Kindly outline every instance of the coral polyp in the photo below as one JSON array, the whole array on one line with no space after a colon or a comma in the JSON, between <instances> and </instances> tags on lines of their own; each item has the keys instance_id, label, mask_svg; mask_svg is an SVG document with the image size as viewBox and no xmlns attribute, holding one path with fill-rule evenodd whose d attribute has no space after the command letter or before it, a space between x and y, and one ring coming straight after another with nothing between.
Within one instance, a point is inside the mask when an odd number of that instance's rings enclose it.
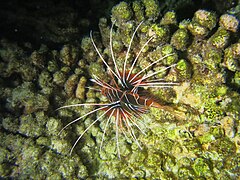
<instances>
[{"instance_id":1,"label":"coral polyp","mask_svg":"<svg viewBox=\"0 0 240 180\"><path fill-rule=\"evenodd\" d=\"M179 84L176 82L167 82L164 78L158 79L153 79L158 74L167 71L176 66L176 64L173 64L151 73L145 73L154 65L174 55L174 53L167 53L166 55L162 55L156 60L137 72L133 73L139 57L149 42L157 38L156 34L151 35L149 39L145 42L133 60L130 60L131 64L127 65L133 40L139 28L143 23L143 21L138 24L132 35L126 52L124 61L121 69L118 67L113 49L113 39L112 35L115 21L114 21L110 30L109 44L111 55L111 60L114 67L110 67L109 63L105 60L99 51L93 39L92 30L90 33L90 38L95 50L106 67L108 76L111 78L110 82L106 82L98 77L97 75L93 75L92 81L100 87L98 90L106 97L108 102L104 103L91 103L67 105L59 108L59 109L82 106L101 106L98 108L91 111L67 124L61 131L61 132L70 125L100 110L106 111L90 124L82 133L75 142L70 151L71 155L74 148L82 137L95 123L101 119L104 119L104 115L108 116L108 119L105 125L100 148L101 150L106 130L113 116L114 120L116 132L116 145L119 159L120 157L119 140L118 142L119 132L122 132L125 136L130 135L141 150L142 148L135 135L133 126L137 127L143 134L144 132L139 125L139 121L143 120L142 115L146 113L150 107L153 107L163 109L169 109L162 105L142 88L170 88Z\"/></svg>"}]
</instances>

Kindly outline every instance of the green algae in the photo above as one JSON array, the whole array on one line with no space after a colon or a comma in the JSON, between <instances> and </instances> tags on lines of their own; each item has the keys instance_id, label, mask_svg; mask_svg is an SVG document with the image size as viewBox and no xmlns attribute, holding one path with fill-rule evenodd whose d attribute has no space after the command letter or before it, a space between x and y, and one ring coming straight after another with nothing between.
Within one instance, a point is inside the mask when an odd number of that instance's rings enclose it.
<instances>
[{"instance_id":1,"label":"green algae","mask_svg":"<svg viewBox=\"0 0 240 180\"><path fill-rule=\"evenodd\" d=\"M240 88L240 73L238 70L235 74L233 80L232 78L232 83L238 88Z\"/></svg>"},{"instance_id":2,"label":"green algae","mask_svg":"<svg viewBox=\"0 0 240 180\"><path fill-rule=\"evenodd\" d=\"M187 27L188 27L188 29L192 34L194 36L198 36L200 37L205 36L209 33L206 27L204 27L193 21L194 22L189 23Z\"/></svg>"},{"instance_id":3,"label":"green algae","mask_svg":"<svg viewBox=\"0 0 240 180\"><path fill-rule=\"evenodd\" d=\"M154 0L144 0L142 1L143 3L145 8L145 12L146 18L151 19L149 20L154 20L158 17L159 13L160 10L158 1Z\"/></svg>"},{"instance_id":4,"label":"green algae","mask_svg":"<svg viewBox=\"0 0 240 180\"><path fill-rule=\"evenodd\" d=\"M216 24L217 19L215 13L204 10L197 10L199 11L195 12L194 16L192 20L192 21L196 22L200 25L209 29L210 30L212 30L216 25Z\"/></svg>"},{"instance_id":5,"label":"green algae","mask_svg":"<svg viewBox=\"0 0 240 180\"><path fill-rule=\"evenodd\" d=\"M209 38L209 43L213 46L217 48L224 48L227 44L229 42L230 34L227 30L220 28L219 28L215 34L211 36L210 40Z\"/></svg>"},{"instance_id":6,"label":"green algae","mask_svg":"<svg viewBox=\"0 0 240 180\"><path fill-rule=\"evenodd\" d=\"M158 42L164 43L168 41L169 37L169 29L163 26L159 26L158 24L153 24L151 27L152 33L156 35L157 39L156 37L155 41Z\"/></svg>"},{"instance_id":7,"label":"green algae","mask_svg":"<svg viewBox=\"0 0 240 180\"><path fill-rule=\"evenodd\" d=\"M166 12L162 18L160 24L163 25L176 25L177 24L176 13L173 11L168 11L170 12Z\"/></svg>"},{"instance_id":8,"label":"green algae","mask_svg":"<svg viewBox=\"0 0 240 180\"><path fill-rule=\"evenodd\" d=\"M190 79L191 77L191 68L189 67L190 65L186 60L182 59L178 61L176 68L178 71L178 76L177 76L179 79L179 81L185 79Z\"/></svg>"},{"instance_id":9,"label":"green algae","mask_svg":"<svg viewBox=\"0 0 240 180\"><path fill-rule=\"evenodd\" d=\"M141 179L201 179L236 178L239 174L239 113L240 107L239 100L239 43L230 41L232 36L237 37L236 20L232 19L233 25L227 27L224 17L220 18L219 28L213 29L218 25L215 13L202 10L197 11L192 19L187 22L185 26L173 32L168 25L177 25L176 14L171 11L165 14L162 20L158 21L160 8L157 1L135 1L132 5L125 2L115 6L112 11L112 19L117 21L113 37L114 43L113 47L116 57L117 63L121 64L128 44L134 29L140 20L146 20L134 40L130 55L130 59L134 58L141 47L152 34L156 36L139 58L136 71L165 55L175 53L156 65L148 71L153 72L170 65L177 64L172 70L162 73L160 78L176 79L180 84L172 89L155 89L151 91L162 104L174 108L170 111L153 108L141 119L137 119L136 122L142 121L145 133L141 134L137 128L133 127L142 149L140 150L130 136L125 138L122 133L119 137L121 160L117 156L115 133L117 128L112 124L107 129L105 140L100 152L99 147L107 118L103 119L89 130L74 149L73 154L69 157L69 151L77 138L102 112L94 114L67 128L58 136L59 131L68 123L94 109L93 107L77 107L53 111L61 106L87 102L91 103L107 101L100 94L85 87L93 85L87 80L94 75L109 82L106 70L91 44L90 38L86 37L81 41L81 52L72 45L66 45L58 52L53 52L44 47L33 51L29 58L20 47L11 48L10 43L1 50L1 57L6 62L0 64L7 69L1 71L2 78L8 78L15 73L19 73L22 78L8 87L1 88L0 98L6 101L5 109L16 114L6 113L1 126L5 130L0 132L1 139L0 160L0 175L4 177L16 177L19 171L22 179L31 177L37 179L63 179L110 178L125 179L130 178ZM108 25L102 23L100 29L102 41L98 35L94 36L100 52L104 52L104 58L111 64L111 56L108 45L109 34L102 34L110 31ZM232 71L231 82L237 90L231 88L224 77L228 70ZM16 70L19 66L17 59L32 59L32 62ZM175 111L184 114L182 119L177 117ZM46 62L45 52L50 54L50 61Z\"/></svg>"},{"instance_id":10,"label":"green algae","mask_svg":"<svg viewBox=\"0 0 240 180\"><path fill-rule=\"evenodd\" d=\"M65 72L59 71L58 71L54 73L53 76L53 82L56 83L56 84L61 86L62 85L66 82L66 77L64 73Z\"/></svg>"},{"instance_id":11,"label":"green algae","mask_svg":"<svg viewBox=\"0 0 240 180\"><path fill-rule=\"evenodd\" d=\"M113 17L112 21L116 20L116 21L121 23L124 22L129 21L132 16L132 12L129 6L126 2L122 2L112 8L112 19Z\"/></svg>"},{"instance_id":12,"label":"green algae","mask_svg":"<svg viewBox=\"0 0 240 180\"><path fill-rule=\"evenodd\" d=\"M182 28L183 29L178 29L173 35L171 38L171 43L177 50L181 50L182 51L186 50L189 40L189 35L187 30Z\"/></svg>"},{"instance_id":13,"label":"green algae","mask_svg":"<svg viewBox=\"0 0 240 180\"><path fill-rule=\"evenodd\" d=\"M134 1L132 5L133 10L135 15L136 20L140 22L140 21L144 20L144 13L142 3L141 5L140 1Z\"/></svg>"},{"instance_id":14,"label":"green algae","mask_svg":"<svg viewBox=\"0 0 240 180\"><path fill-rule=\"evenodd\" d=\"M208 164L210 163L206 162L208 161L201 158L197 158L195 161L195 163L193 165L193 169L198 176L203 176L209 178L209 177L213 177L212 174L211 170Z\"/></svg>"}]
</instances>

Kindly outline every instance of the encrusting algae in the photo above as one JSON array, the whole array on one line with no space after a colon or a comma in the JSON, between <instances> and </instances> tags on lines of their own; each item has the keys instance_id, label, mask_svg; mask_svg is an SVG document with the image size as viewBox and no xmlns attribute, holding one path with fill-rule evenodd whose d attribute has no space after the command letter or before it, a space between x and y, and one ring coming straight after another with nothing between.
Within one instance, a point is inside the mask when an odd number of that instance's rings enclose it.
<instances>
[{"instance_id":1,"label":"encrusting algae","mask_svg":"<svg viewBox=\"0 0 240 180\"><path fill-rule=\"evenodd\" d=\"M99 150L106 121L101 120L87 131L75 148L70 157L69 152L76 139L90 124L105 111L100 111L87 117L79 122L73 124L59 134L64 125L94 109L94 107L77 107L55 110L64 105L95 102L106 102L106 98L92 88L99 88L89 81L94 74L108 83L111 80L102 61L95 50L88 35L82 39L81 46L65 44L60 51L48 49L44 44L37 50L30 50L29 45L25 44L23 48L6 40L1 40L0 56L3 61L0 64L1 69L0 74L0 100L5 103L0 106L3 110L0 137L0 177L44 179L60 179L113 178L119 179L134 178L169 179L237 179L240 175L239 163L240 153L239 121L240 117L240 56L239 21L235 16L228 14L219 15L214 12L201 9L195 12L192 19L178 21L178 15L173 10L161 15L159 1L152 0L148 1L142 0L131 3L121 2L112 8L111 22L115 22L113 30L113 50L118 66L122 68L128 46L136 26L143 21L137 32L132 44L127 63L130 67L132 60L150 37L156 35L144 48L138 59L134 73L139 71L161 57L170 54L174 54L154 65L148 73L156 72L162 68L176 64L172 69L156 75L158 79L163 78L170 82L176 82L180 84L171 88L152 88L146 89L164 105L171 107L173 112L154 108L150 108L150 112L144 115L142 119L145 135L135 129L135 134L142 147L142 151L131 138L126 138L123 134L119 135L121 159L117 157L115 134L116 129L111 124L107 129L102 149ZM110 29L112 24L102 17L99 22L99 32L94 32L93 37L98 49L106 61L113 66L109 44ZM2 82L9 79L13 80L6 84ZM184 118L177 118L175 114L179 114Z\"/></svg>"}]
</instances>

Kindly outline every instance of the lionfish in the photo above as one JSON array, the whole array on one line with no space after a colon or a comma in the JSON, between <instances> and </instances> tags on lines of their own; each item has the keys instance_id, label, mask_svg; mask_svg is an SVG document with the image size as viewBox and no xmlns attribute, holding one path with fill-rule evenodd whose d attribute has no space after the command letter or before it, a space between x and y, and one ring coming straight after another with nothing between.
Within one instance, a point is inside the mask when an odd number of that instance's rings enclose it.
<instances>
[{"instance_id":1,"label":"lionfish","mask_svg":"<svg viewBox=\"0 0 240 180\"><path fill-rule=\"evenodd\" d=\"M147 95L142 95L141 90L142 88L151 87L170 87L180 84L176 82L167 82L162 79L158 80L150 80L152 77L173 67L177 65L176 64L166 67L158 71L148 74L144 73L154 65L159 62L170 56L174 55L174 53L169 54L158 59L153 62L138 72L133 74L133 70L137 62L140 55L151 40L154 39L155 35L152 35L145 43L141 48L132 62L130 69L127 68L127 62L132 43L138 29L142 25L143 21L138 24L131 37L130 42L128 46L122 70L118 67L116 61L113 50L113 37L112 39L114 25L115 21L114 21L110 29L110 39L109 44L111 55L112 60L114 68L111 68L107 61L103 57L97 47L93 39L92 31L90 31L90 38L93 46L95 50L106 67L108 73L111 78L111 82L108 83L94 75L91 81L95 83L100 86L100 90L101 94L107 97L108 103L89 103L68 105L58 108L58 110L65 108L83 106L98 106L98 108L93 110L74 120L69 123L62 128L59 134L69 126L78 121L100 110L105 111L87 127L77 139L73 145L70 151L70 155L72 154L73 150L79 141L88 130L98 121L106 115L108 117L104 128L100 148L100 152L102 147L106 131L106 130L113 116L115 118L116 132L116 145L118 156L120 159L119 138L119 130L125 135L125 129L128 132L140 149L142 149L137 139L133 129L132 125L136 126L143 134L145 134L138 124L137 119L147 112L150 107L158 108L163 109L167 109L166 106L161 105L152 98Z\"/></svg>"}]
</instances>

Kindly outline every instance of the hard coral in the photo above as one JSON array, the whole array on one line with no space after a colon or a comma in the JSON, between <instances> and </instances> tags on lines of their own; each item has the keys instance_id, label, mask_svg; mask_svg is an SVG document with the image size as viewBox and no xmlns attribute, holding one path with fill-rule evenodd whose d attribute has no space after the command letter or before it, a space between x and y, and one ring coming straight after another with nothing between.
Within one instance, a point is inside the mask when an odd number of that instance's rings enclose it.
<instances>
[{"instance_id":1,"label":"hard coral","mask_svg":"<svg viewBox=\"0 0 240 180\"><path fill-rule=\"evenodd\" d=\"M165 78L170 80L178 81L180 85L171 90L163 89L156 89L150 92L164 104L170 105L176 113L181 114L184 118L178 119L169 112L157 109L153 109L141 119L146 126L146 136L136 131L136 136L144 149L140 150L131 138L118 137L122 154L122 160L117 159L115 143L115 129L110 127L106 133L105 143L101 152L99 150L105 122L101 122L88 131L71 157L66 156L74 141L93 120L100 116L102 112L93 115L63 132L60 136L57 136L64 124L92 110L92 107L60 110L57 114L54 110L64 104L72 104L88 102L104 102L106 99L92 89L85 88L93 85L88 81L94 73L109 82L104 65L98 57L88 37L82 38L81 47L74 45L64 45L61 50L51 50L43 46L37 50L26 44L21 48L14 43L2 40L0 54L2 61L0 65L0 96L3 120L0 129L0 176L7 178L61 179L111 178L124 179L128 178L175 179L236 179L239 175L238 167L239 151L239 114L240 110L239 79L239 20L233 15L225 14L221 16L217 13L204 10L198 10L192 19L177 21L179 15L172 11L167 12L162 17L159 10L163 8L154 0L148 1L142 0L131 3L121 2L112 9L112 21L116 20L113 32L113 48L118 65L122 65L131 36L139 22L144 21L133 41L129 59L133 59L144 44L152 35L156 36L144 49L139 58L138 67L132 72L137 72L145 67L163 55L173 53L174 55L155 65L150 72L154 72L162 68L176 63L176 67L170 71L160 74L158 78ZM111 53L109 49L109 34L111 25L103 18L99 22L100 33L93 33L97 45L106 60L111 64ZM77 32L72 29L67 33L73 32L73 36ZM54 41L58 38L54 34ZM59 34L65 34L62 30Z\"/></svg>"}]
</instances>

